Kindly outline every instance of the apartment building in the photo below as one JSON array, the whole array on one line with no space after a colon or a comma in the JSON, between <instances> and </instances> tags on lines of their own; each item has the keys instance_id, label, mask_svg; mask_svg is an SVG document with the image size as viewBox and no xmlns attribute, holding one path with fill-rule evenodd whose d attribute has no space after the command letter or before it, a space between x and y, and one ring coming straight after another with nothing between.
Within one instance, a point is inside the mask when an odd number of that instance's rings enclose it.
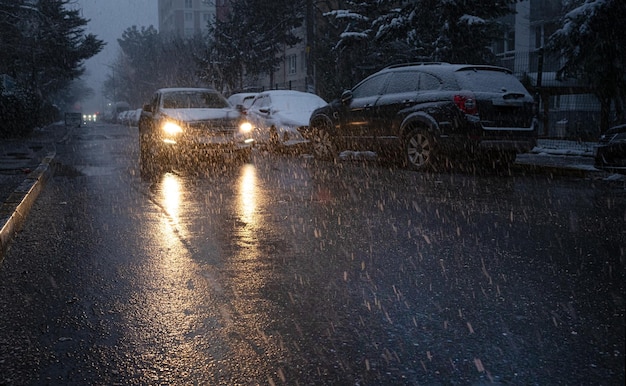
<instances>
[{"instance_id":1,"label":"apartment building","mask_svg":"<svg viewBox=\"0 0 626 386\"><path fill-rule=\"evenodd\" d=\"M206 32L208 28L208 23L214 20L219 9L221 11L226 0L158 0L158 8L159 32L166 34L173 34L185 37L189 37ZM217 4L218 2L222 7Z\"/></svg>"}]
</instances>

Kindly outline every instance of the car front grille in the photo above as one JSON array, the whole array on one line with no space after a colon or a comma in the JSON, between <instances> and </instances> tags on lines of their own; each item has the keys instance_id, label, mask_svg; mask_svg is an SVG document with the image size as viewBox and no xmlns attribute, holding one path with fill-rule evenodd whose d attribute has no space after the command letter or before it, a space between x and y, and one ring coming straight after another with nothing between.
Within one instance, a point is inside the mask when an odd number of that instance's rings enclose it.
<instances>
[{"instance_id":1,"label":"car front grille","mask_svg":"<svg viewBox=\"0 0 626 386\"><path fill-rule=\"evenodd\" d=\"M198 121L194 122L190 122L188 125L189 130L188 134L193 135L214 135L219 136L228 135L232 135L236 133L238 129L239 120L228 120L222 119L224 120Z\"/></svg>"}]
</instances>

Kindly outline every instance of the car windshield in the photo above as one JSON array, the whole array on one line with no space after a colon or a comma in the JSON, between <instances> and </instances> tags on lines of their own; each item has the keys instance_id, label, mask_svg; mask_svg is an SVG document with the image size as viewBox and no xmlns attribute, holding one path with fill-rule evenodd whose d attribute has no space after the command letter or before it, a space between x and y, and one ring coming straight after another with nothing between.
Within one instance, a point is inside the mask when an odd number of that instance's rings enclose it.
<instances>
[{"instance_id":1,"label":"car windshield","mask_svg":"<svg viewBox=\"0 0 626 386\"><path fill-rule=\"evenodd\" d=\"M163 98L163 108L176 109L189 109L212 108L225 108L229 106L228 102L226 100L216 93L208 92L183 91L166 93Z\"/></svg>"},{"instance_id":2,"label":"car windshield","mask_svg":"<svg viewBox=\"0 0 626 386\"><path fill-rule=\"evenodd\" d=\"M456 71L456 77L458 82L462 89L471 90L475 92L491 92L502 93L500 92L513 93L528 94L528 93L522 84L513 76L507 73L500 71L467 69L469 70Z\"/></svg>"}]
</instances>

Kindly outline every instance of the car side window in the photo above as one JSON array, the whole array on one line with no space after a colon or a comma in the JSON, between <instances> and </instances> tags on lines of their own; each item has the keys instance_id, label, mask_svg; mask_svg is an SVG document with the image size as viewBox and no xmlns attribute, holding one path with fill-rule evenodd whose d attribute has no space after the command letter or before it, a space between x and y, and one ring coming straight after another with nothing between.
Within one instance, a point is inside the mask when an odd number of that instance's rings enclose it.
<instances>
[{"instance_id":1,"label":"car side window","mask_svg":"<svg viewBox=\"0 0 626 386\"><path fill-rule=\"evenodd\" d=\"M387 74L383 74L381 75L375 76L366 80L353 89L353 98L360 98L372 96L379 95L381 94L387 78Z\"/></svg>"},{"instance_id":2,"label":"car side window","mask_svg":"<svg viewBox=\"0 0 626 386\"><path fill-rule=\"evenodd\" d=\"M255 97L251 102L249 108L252 109L257 109L260 105L261 101L261 97Z\"/></svg>"},{"instance_id":3,"label":"car side window","mask_svg":"<svg viewBox=\"0 0 626 386\"><path fill-rule=\"evenodd\" d=\"M156 92L153 96L151 101L150 104L152 107L153 111L156 111L157 107L158 109L159 101L159 94L157 93Z\"/></svg>"},{"instance_id":4,"label":"car side window","mask_svg":"<svg viewBox=\"0 0 626 386\"><path fill-rule=\"evenodd\" d=\"M265 96L260 96L256 98L252 105L253 108L259 109L263 107L264 105L265 100Z\"/></svg>"},{"instance_id":5,"label":"car side window","mask_svg":"<svg viewBox=\"0 0 626 386\"><path fill-rule=\"evenodd\" d=\"M403 93L410 92L415 92L418 90L419 78L419 73L412 71L403 71L401 72L396 72L392 74L386 89L386 93L391 94Z\"/></svg>"},{"instance_id":6,"label":"car side window","mask_svg":"<svg viewBox=\"0 0 626 386\"><path fill-rule=\"evenodd\" d=\"M265 107L269 107L271 104L271 98L270 96L266 96L264 99L264 101L263 106Z\"/></svg>"},{"instance_id":7,"label":"car side window","mask_svg":"<svg viewBox=\"0 0 626 386\"><path fill-rule=\"evenodd\" d=\"M430 74L422 73L420 78L420 82L419 89L422 91L432 90L436 90L440 89L441 85L441 81L436 77Z\"/></svg>"}]
</instances>

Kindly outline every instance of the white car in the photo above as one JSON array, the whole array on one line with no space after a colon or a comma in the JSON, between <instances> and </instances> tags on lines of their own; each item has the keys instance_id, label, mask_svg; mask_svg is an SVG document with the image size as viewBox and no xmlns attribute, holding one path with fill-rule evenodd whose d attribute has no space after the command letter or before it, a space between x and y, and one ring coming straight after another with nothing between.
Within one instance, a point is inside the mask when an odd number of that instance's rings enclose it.
<instances>
[{"instance_id":1,"label":"white car","mask_svg":"<svg viewBox=\"0 0 626 386\"><path fill-rule=\"evenodd\" d=\"M239 112L216 90L209 88L164 88L156 91L148 104L144 105L138 125L140 142L140 158L142 170L148 171L157 170L161 167L169 167L171 163L178 164L186 161L190 164L196 164L202 156L224 159L233 156L246 161L249 157L253 141L250 136L251 126Z\"/></svg>"},{"instance_id":2,"label":"white car","mask_svg":"<svg viewBox=\"0 0 626 386\"><path fill-rule=\"evenodd\" d=\"M227 99L231 104L233 106L245 114L246 111L250 106L255 97L259 94L254 92L252 93L238 93L230 95Z\"/></svg>"},{"instance_id":3,"label":"white car","mask_svg":"<svg viewBox=\"0 0 626 386\"><path fill-rule=\"evenodd\" d=\"M247 111L247 118L253 127L253 137L256 143L266 145L274 149L308 142L297 129L308 126L311 114L315 109L327 105L327 102L315 94L291 90L269 90L258 93Z\"/></svg>"}]
</instances>

